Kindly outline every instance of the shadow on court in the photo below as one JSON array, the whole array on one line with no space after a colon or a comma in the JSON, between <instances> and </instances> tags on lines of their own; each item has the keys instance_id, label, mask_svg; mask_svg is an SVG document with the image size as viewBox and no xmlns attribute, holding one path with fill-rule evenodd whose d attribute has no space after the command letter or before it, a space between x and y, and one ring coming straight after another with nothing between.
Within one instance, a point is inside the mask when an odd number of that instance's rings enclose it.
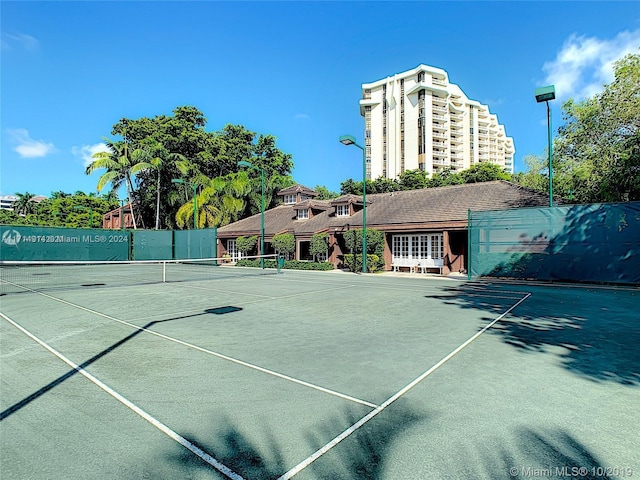
<instances>
[{"instance_id":1,"label":"shadow on court","mask_svg":"<svg viewBox=\"0 0 640 480\"><path fill-rule=\"evenodd\" d=\"M429 439L429 416L414 411L404 405L395 405L348 437L344 441L304 469L303 478L342 480L380 480L398 477L398 465L386 464L393 461L394 451L402 448L403 437L408 430L418 427L423 430L426 437L424 448L417 446L422 456L421 461L401 463L402 478L470 478L499 480L532 478L538 476L542 478L563 478L608 479L602 461L575 437L562 430L554 430L543 432L525 429L515 432L515 438L480 438L464 439L472 444L460 448L467 453L461 456L449 451L444 462L437 461L437 455L429 461L433 446ZM273 437L259 445L249 439L227 420L212 427L211 439L198 439L183 435L246 480L269 480L278 478L285 473L284 456L280 447ZM328 440L361 419L347 410L342 417L331 420L320 431L307 433L309 447L314 451L324 446ZM199 471L213 468L176 444L174 452L169 454L168 459L185 471L185 478L196 478ZM411 436L411 443L415 450L415 436ZM582 468L580 472L572 472L571 468ZM548 469L549 475L542 473L542 469Z\"/></svg>"},{"instance_id":2,"label":"shadow on court","mask_svg":"<svg viewBox=\"0 0 640 480\"><path fill-rule=\"evenodd\" d=\"M483 286L484 290L475 283L447 289L446 294L429 296L451 305L489 311L493 314L501 313L514 304L527 292L533 292L532 296L514 309L512 313L493 326L487 333L500 336L505 343L525 351L557 355L565 369L595 381L606 381L633 386L640 385L640 326L637 316L640 292L631 290L569 288L558 285L545 287L504 285ZM502 300L503 306L492 305L490 295L511 295L514 300ZM495 316L484 319L488 321L495 320Z\"/></svg>"},{"instance_id":3,"label":"shadow on court","mask_svg":"<svg viewBox=\"0 0 640 480\"><path fill-rule=\"evenodd\" d=\"M385 464L387 453L406 430L419 422L425 422L426 418L404 406L396 405L355 432L328 453L329 461L322 457L304 470L310 470L314 477L330 479L381 479ZM210 454L216 459L245 479L258 479L263 480L276 479L285 473L284 453L276 440L267 435L268 440L259 445L249 439L227 420L223 422L217 421L213 422L210 439L194 438L188 434L182 435ZM320 449L330 440L360 420L361 416L347 409L342 416L327 420L317 432L307 432L306 436L310 453ZM172 462L178 463L185 472L185 478L195 478L197 470L213 468L176 444L176 452L169 454L168 458Z\"/></svg>"},{"instance_id":4,"label":"shadow on court","mask_svg":"<svg viewBox=\"0 0 640 480\"><path fill-rule=\"evenodd\" d=\"M155 325L172 321L212 314L218 315L240 311L242 308L231 306L226 306L207 309L200 313L191 314L158 321L152 321L141 327L137 328L134 332L108 347L79 365L79 368L73 369L67 372L43 387L1 412L0 413L0 422L8 417L42 396L78 373L80 369L84 369L128 342Z\"/></svg>"},{"instance_id":5,"label":"shadow on court","mask_svg":"<svg viewBox=\"0 0 640 480\"><path fill-rule=\"evenodd\" d=\"M516 433L516 439L505 442L495 448L490 448L483 444L481 448L482 465L468 465L467 470L471 473L470 478L488 478L498 480L538 478L578 478L590 480L615 478L608 475L603 462L573 436L562 430L556 430L544 433L538 432L528 429L523 429Z\"/></svg>"}]
</instances>

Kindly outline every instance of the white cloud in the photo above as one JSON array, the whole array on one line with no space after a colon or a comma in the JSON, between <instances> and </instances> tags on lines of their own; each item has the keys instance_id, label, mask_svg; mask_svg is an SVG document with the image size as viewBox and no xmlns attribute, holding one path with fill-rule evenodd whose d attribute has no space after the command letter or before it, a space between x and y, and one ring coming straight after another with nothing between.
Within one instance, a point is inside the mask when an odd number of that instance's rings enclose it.
<instances>
[{"instance_id":1,"label":"white cloud","mask_svg":"<svg viewBox=\"0 0 640 480\"><path fill-rule=\"evenodd\" d=\"M3 33L2 35L1 44L2 48L10 50L16 48L23 49L29 51L34 51L38 49L39 45L39 41L34 37L23 33L15 34Z\"/></svg>"},{"instance_id":2,"label":"white cloud","mask_svg":"<svg viewBox=\"0 0 640 480\"><path fill-rule=\"evenodd\" d=\"M41 140L35 140L30 137L28 130L24 129L9 129L8 132L12 138L13 142L18 144L13 149L23 158L34 158L43 157L56 151L55 146L51 143L47 143Z\"/></svg>"},{"instance_id":3,"label":"white cloud","mask_svg":"<svg viewBox=\"0 0 640 480\"><path fill-rule=\"evenodd\" d=\"M297 113L294 117L295 119L300 120L307 120L311 118L311 116L305 113Z\"/></svg>"},{"instance_id":4,"label":"white cloud","mask_svg":"<svg viewBox=\"0 0 640 480\"><path fill-rule=\"evenodd\" d=\"M85 168L94 160L93 155L99 152L108 152L110 151L105 143L99 143L92 145L84 145L80 147L74 146L71 150L72 154L82 158Z\"/></svg>"},{"instance_id":5,"label":"white cloud","mask_svg":"<svg viewBox=\"0 0 640 480\"><path fill-rule=\"evenodd\" d=\"M613 65L615 61L630 53L637 53L640 46L640 30L620 32L614 39L601 39L594 37L579 36L574 33L567 39L557 55L555 60L544 64L543 69L546 75L545 83L555 85L557 97L561 99L573 98L579 100L589 97L603 90L603 84L612 82L614 78Z\"/></svg>"}]
</instances>

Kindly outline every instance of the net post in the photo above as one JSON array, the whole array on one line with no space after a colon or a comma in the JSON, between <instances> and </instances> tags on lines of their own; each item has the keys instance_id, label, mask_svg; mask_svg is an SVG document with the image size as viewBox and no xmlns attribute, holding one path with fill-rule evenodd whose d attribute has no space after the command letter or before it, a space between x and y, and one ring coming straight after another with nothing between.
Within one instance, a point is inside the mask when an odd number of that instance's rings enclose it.
<instances>
[{"instance_id":1,"label":"net post","mask_svg":"<svg viewBox=\"0 0 640 480\"><path fill-rule=\"evenodd\" d=\"M166 283L166 261L163 261L162 264L162 283Z\"/></svg>"}]
</instances>

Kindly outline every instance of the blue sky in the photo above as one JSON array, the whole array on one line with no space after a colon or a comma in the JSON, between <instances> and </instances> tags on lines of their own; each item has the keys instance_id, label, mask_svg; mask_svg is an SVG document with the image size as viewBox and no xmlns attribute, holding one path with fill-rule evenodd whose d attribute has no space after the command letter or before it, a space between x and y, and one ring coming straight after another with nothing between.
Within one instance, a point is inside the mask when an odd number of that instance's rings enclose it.
<instances>
[{"instance_id":1,"label":"blue sky","mask_svg":"<svg viewBox=\"0 0 640 480\"><path fill-rule=\"evenodd\" d=\"M460 1L364 2L167 2L163 1L65 2L1 1L1 123L0 194L21 192L48 195L53 191L95 191L99 174L84 175L85 164L119 119L170 114L176 106L195 105L207 117L207 131L221 130L226 123L241 124L255 132L276 135L279 148L293 155L295 180L308 186L324 185L335 191L346 178L361 179L361 154L357 149L345 147L337 141L342 133L362 138L364 125L358 106L362 85L425 64L445 69L451 82L459 85L469 98L487 104L516 145L516 171L524 171L523 156L543 153L546 143L546 109L534 101L534 88L555 83L560 101L552 102L555 127L561 122L561 100L589 96L613 79L611 63L625 53L638 51L640 44L640 2L464 2Z\"/></svg>"}]
</instances>

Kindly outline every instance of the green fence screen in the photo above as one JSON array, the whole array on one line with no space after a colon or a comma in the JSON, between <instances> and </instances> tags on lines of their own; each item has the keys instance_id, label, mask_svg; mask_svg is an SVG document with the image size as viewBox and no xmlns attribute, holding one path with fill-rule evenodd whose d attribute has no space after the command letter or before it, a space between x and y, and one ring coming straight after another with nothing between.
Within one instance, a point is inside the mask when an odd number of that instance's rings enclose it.
<instances>
[{"instance_id":1,"label":"green fence screen","mask_svg":"<svg viewBox=\"0 0 640 480\"><path fill-rule=\"evenodd\" d=\"M129 231L94 229L79 229L48 227L18 226L0 226L0 260L21 261L43 261L47 260L74 261L93 260L100 261L129 260L129 255L131 237Z\"/></svg>"},{"instance_id":2,"label":"green fence screen","mask_svg":"<svg viewBox=\"0 0 640 480\"><path fill-rule=\"evenodd\" d=\"M180 259L213 258L217 257L217 230L214 228L210 229L180 230L174 232L174 259Z\"/></svg>"},{"instance_id":3,"label":"green fence screen","mask_svg":"<svg viewBox=\"0 0 640 480\"><path fill-rule=\"evenodd\" d=\"M469 277L504 277L524 279L640 284L640 202L578 205L547 208L533 208L469 213Z\"/></svg>"},{"instance_id":4,"label":"green fence screen","mask_svg":"<svg viewBox=\"0 0 640 480\"><path fill-rule=\"evenodd\" d=\"M133 230L133 260L164 260L173 259L173 231L161 230Z\"/></svg>"}]
</instances>

